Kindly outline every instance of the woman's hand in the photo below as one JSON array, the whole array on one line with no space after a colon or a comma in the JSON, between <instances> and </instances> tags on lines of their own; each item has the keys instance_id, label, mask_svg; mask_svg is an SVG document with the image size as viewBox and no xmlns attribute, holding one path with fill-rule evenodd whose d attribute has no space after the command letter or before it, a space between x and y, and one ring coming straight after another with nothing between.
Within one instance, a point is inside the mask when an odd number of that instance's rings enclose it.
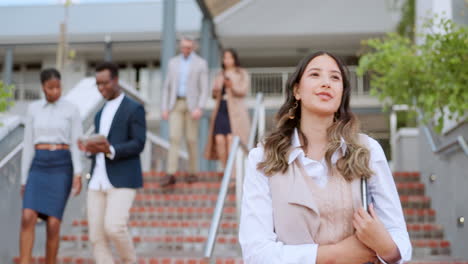
<instances>
[{"instance_id":1,"label":"woman's hand","mask_svg":"<svg viewBox=\"0 0 468 264\"><path fill-rule=\"evenodd\" d=\"M359 209L354 215L353 224L356 230L356 234L357 238L361 241L368 247L375 251L379 257L380 257L388 263L392 263L398 261L401 257L398 249L396 245L388 232L383 224L380 220L375 212L373 204L369 205L369 213L362 208Z\"/></svg>"},{"instance_id":2,"label":"woman's hand","mask_svg":"<svg viewBox=\"0 0 468 264\"><path fill-rule=\"evenodd\" d=\"M75 196L79 195L81 191L82 187L81 175L75 175L73 179L72 190L72 195Z\"/></svg>"},{"instance_id":3,"label":"woman's hand","mask_svg":"<svg viewBox=\"0 0 468 264\"><path fill-rule=\"evenodd\" d=\"M227 89L231 89L233 85L232 84L232 80L230 78L226 77L224 79L224 85L226 88Z\"/></svg>"},{"instance_id":4,"label":"woman's hand","mask_svg":"<svg viewBox=\"0 0 468 264\"><path fill-rule=\"evenodd\" d=\"M212 98L215 99L217 99L221 94L224 81L224 77L222 75L218 75L220 76L217 76L213 84L212 94Z\"/></svg>"},{"instance_id":5,"label":"woman's hand","mask_svg":"<svg viewBox=\"0 0 468 264\"><path fill-rule=\"evenodd\" d=\"M317 264L325 263L346 264L355 264L372 262L376 262L377 258L375 252L362 243L354 234L341 241L335 244L329 245L320 245L318 249L317 258Z\"/></svg>"},{"instance_id":6,"label":"woman's hand","mask_svg":"<svg viewBox=\"0 0 468 264\"><path fill-rule=\"evenodd\" d=\"M235 74L234 76L233 72L226 72L224 78L224 85L226 88L227 89L231 89L233 85L233 78L235 78Z\"/></svg>"},{"instance_id":7,"label":"woman's hand","mask_svg":"<svg viewBox=\"0 0 468 264\"><path fill-rule=\"evenodd\" d=\"M215 81L214 84L213 88L213 92L220 92L222 89L222 87L224 83L224 76L218 76Z\"/></svg>"}]
</instances>

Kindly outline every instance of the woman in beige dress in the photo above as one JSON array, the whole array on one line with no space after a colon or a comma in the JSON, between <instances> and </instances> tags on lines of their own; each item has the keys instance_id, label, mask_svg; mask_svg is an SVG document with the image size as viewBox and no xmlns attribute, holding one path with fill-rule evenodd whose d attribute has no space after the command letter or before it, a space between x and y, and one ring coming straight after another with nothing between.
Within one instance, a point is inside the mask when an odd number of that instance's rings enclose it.
<instances>
[{"instance_id":1,"label":"woman in beige dress","mask_svg":"<svg viewBox=\"0 0 468 264\"><path fill-rule=\"evenodd\" d=\"M250 79L246 70L241 68L237 54L234 49L227 49L223 51L222 71L217 74L214 81L212 93L213 97L216 101L216 106L212 113L210 125L209 136L205 152L206 159L213 160L220 160L223 168L225 168L232 138L234 136L239 136L242 143L247 144L250 128L250 124L248 112L244 99L250 88Z\"/></svg>"}]
</instances>

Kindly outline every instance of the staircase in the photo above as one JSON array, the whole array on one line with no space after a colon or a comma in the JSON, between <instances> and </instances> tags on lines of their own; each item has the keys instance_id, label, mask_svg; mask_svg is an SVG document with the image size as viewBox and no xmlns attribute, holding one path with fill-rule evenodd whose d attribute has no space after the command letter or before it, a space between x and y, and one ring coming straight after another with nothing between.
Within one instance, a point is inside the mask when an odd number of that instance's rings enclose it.
<instances>
[{"instance_id":1,"label":"staircase","mask_svg":"<svg viewBox=\"0 0 468 264\"><path fill-rule=\"evenodd\" d=\"M207 263L202 259L202 254L207 238L212 216L220 185L221 173L207 172L198 174L199 181L192 184L185 183L181 174L176 176L178 181L174 186L163 189L158 183L163 173L150 172L144 175L144 188L139 190L132 208L129 224L138 258L138 264L190 264ZM240 249L237 239L238 225L235 205L234 184L230 185L214 252L217 264L231 264L242 263ZM74 220L72 232L61 236L58 264L83 264L93 263L91 247L88 236L88 221L84 218ZM33 263L45 263L44 257L35 257ZM18 263L18 258L13 262Z\"/></svg>"},{"instance_id":2,"label":"staircase","mask_svg":"<svg viewBox=\"0 0 468 264\"><path fill-rule=\"evenodd\" d=\"M175 186L164 189L160 188L158 183L163 173L151 172L145 174L145 184L143 189L139 190L133 206L131 210L130 229L138 256L138 264L183 264L208 263L201 258L207 237L213 211L220 185L221 173L209 172L200 173L198 182L191 184L184 183L182 175L177 175L178 182ZM425 195L424 186L420 181L420 175L416 172L398 172L394 175L404 212L413 247L413 257L412 264L468 264L468 261L462 261L454 259L450 256L450 242L444 239L443 228L436 223L436 212L430 208L430 199ZM231 182L226 202L215 249L216 264L228 264L242 263L240 248L237 241L238 225L235 204L235 185ZM86 219L76 219L73 223L73 231L69 234L63 234L59 256L59 264L71 263L82 264L93 263L88 234L88 228ZM45 263L44 257L36 257L33 263ZM19 263L16 257L14 262Z\"/></svg>"},{"instance_id":3,"label":"staircase","mask_svg":"<svg viewBox=\"0 0 468 264\"><path fill-rule=\"evenodd\" d=\"M436 221L436 213L431 207L430 197L425 196L425 186L420 180L420 174L417 172L394 172L394 177L400 197L409 234L412 242L413 250L412 264L423 264L427 263L440 264L468 264L468 261L462 261L451 257L450 242L444 239L444 234L442 226L438 225Z\"/></svg>"}]
</instances>

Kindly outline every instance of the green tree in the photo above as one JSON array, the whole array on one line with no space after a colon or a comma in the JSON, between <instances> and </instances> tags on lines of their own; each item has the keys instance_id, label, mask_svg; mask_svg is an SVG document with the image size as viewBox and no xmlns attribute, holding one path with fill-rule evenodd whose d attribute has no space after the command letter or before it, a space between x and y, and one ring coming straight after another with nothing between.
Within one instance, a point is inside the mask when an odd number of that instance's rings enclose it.
<instances>
[{"instance_id":1,"label":"green tree","mask_svg":"<svg viewBox=\"0 0 468 264\"><path fill-rule=\"evenodd\" d=\"M5 111L8 107L12 105L13 103L11 99L13 95L13 85L5 85L1 80L0 82L0 112L1 112Z\"/></svg>"},{"instance_id":2,"label":"green tree","mask_svg":"<svg viewBox=\"0 0 468 264\"><path fill-rule=\"evenodd\" d=\"M436 131L441 131L445 116L452 119L464 116L468 108L468 31L467 26L454 24L451 20L435 18L427 21L423 27L429 32L423 35L424 43L417 45L410 38L393 33L388 34L384 39L371 39L364 42L371 49L361 57L357 72L361 75L369 71L371 78L371 93L380 99L391 104L405 104L413 106L419 109L424 113L423 122L427 122L438 116L435 126Z\"/></svg>"}]
</instances>

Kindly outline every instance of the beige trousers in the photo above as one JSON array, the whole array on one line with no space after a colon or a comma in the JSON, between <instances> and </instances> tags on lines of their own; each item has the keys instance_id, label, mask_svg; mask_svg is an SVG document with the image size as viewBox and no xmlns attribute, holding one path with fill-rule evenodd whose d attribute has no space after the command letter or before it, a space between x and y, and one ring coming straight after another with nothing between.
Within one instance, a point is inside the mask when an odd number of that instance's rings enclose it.
<instances>
[{"instance_id":1,"label":"beige trousers","mask_svg":"<svg viewBox=\"0 0 468 264\"><path fill-rule=\"evenodd\" d=\"M191 113L187 106L186 99L177 99L174 109L171 111L169 119L169 129L170 147L168 155L167 174L174 174L178 169L178 162L179 158L178 154L180 150L183 135L185 134L189 157L189 173L197 173L198 154L198 148L197 143L199 122L191 117Z\"/></svg>"},{"instance_id":2,"label":"beige trousers","mask_svg":"<svg viewBox=\"0 0 468 264\"><path fill-rule=\"evenodd\" d=\"M124 264L133 264L137 261L132 239L128 231L127 225L129 218L129 212L136 194L136 190L128 188L114 188L107 190L100 191L92 190L88 190L87 207L90 241L92 244L94 257L97 264L114 264L114 262L109 245L110 240L113 243Z\"/></svg>"}]
</instances>

